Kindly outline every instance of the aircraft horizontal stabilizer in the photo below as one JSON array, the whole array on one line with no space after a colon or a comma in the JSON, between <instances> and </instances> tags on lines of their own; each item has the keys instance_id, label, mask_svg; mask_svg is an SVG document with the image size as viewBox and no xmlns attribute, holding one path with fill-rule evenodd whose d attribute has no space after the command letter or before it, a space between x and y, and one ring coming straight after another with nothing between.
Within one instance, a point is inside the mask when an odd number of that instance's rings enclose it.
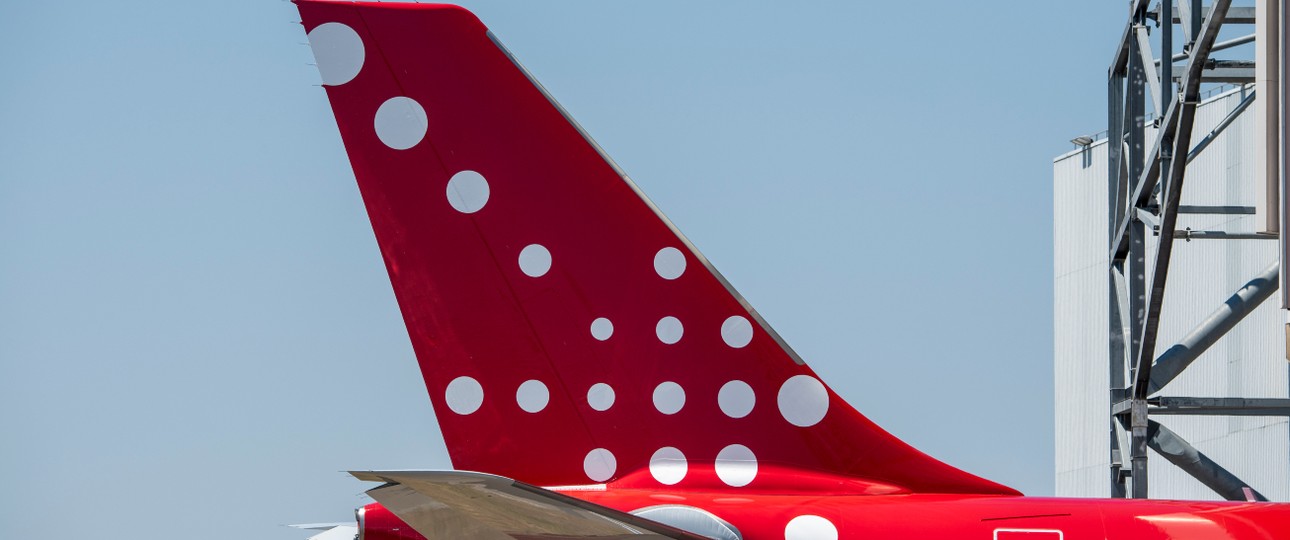
<instances>
[{"instance_id":1,"label":"aircraft horizontal stabilizer","mask_svg":"<svg viewBox=\"0 0 1290 540\"><path fill-rule=\"evenodd\" d=\"M306 540L351 540L357 537L358 529L353 523L320 523L318 524L299 524L287 525L290 527L308 530L319 530L324 532L308 537Z\"/></svg>"},{"instance_id":2,"label":"aircraft horizontal stabilizer","mask_svg":"<svg viewBox=\"0 0 1290 540\"><path fill-rule=\"evenodd\" d=\"M472 538L505 540L514 538L649 539L704 540L699 536L659 523L502 477L480 473L455 471L356 471L350 473L359 480L385 482L382 486L366 491L369 495L428 540Z\"/></svg>"}]
</instances>

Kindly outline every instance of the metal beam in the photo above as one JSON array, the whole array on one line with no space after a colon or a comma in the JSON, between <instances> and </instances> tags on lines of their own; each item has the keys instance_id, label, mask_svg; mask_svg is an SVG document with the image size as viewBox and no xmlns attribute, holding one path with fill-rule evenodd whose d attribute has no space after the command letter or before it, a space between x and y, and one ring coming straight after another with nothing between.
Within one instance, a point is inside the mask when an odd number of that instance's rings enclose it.
<instances>
[{"instance_id":1,"label":"metal beam","mask_svg":"<svg viewBox=\"0 0 1290 540\"><path fill-rule=\"evenodd\" d=\"M1122 70L1117 72L1114 67L1108 75L1107 93L1108 157L1107 192L1108 212L1108 243L1115 242L1117 227L1125 207L1125 177L1122 173L1124 123L1124 87L1126 78ZM1113 388L1124 388L1123 367L1127 359L1126 326L1122 319L1127 315L1122 264L1113 261L1108 266L1109 341L1108 345L1109 379ZM1126 489L1116 423L1113 417L1110 421L1110 497L1122 498L1126 496Z\"/></svg>"},{"instance_id":2,"label":"metal beam","mask_svg":"<svg viewBox=\"0 0 1290 540\"><path fill-rule=\"evenodd\" d=\"M1205 70L1202 77L1202 82L1207 83L1252 84L1256 79L1255 68L1251 67L1247 68L1241 67L1218 67Z\"/></svg>"},{"instance_id":3,"label":"metal beam","mask_svg":"<svg viewBox=\"0 0 1290 540\"><path fill-rule=\"evenodd\" d=\"M1236 233L1221 231L1212 231L1184 229L1175 231L1175 238L1179 238L1187 241L1196 240L1276 240L1280 237L1275 233L1249 232Z\"/></svg>"},{"instance_id":4,"label":"metal beam","mask_svg":"<svg viewBox=\"0 0 1290 540\"><path fill-rule=\"evenodd\" d=\"M1161 193L1162 207L1160 233L1140 335L1140 342L1132 358L1133 400L1130 417L1131 440L1130 444L1134 498L1148 497L1146 448L1150 443L1147 406L1145 402L1158 331L1160 315L1171 256L1181 194L1187 162L1185 156L1190 146L1195 110L1199 102L1199 90L1210 51L1224 22L1231 0L1213 0L1210 11L1196 36L1178 94L1172 98L1169 119L1177 125L1164 127L1158 136L1163 186Z\"/></svg>"},{"instance_id":5,"label":"metal beam","mask_svg":"<svg viewBox=\"0 0 1290 540\"><path fill-rule=\"evenodd\" d=\"M1246 215L1256 211L1252 206L1182 206L1181 201L1189 163L1200 155L1253 104L1254 96L1242 89L1242 100L1205 137L1193 138L1201 85L1214 82L1249 82L1255 79L1253 62L1210 58L1216 51L1267 41L1250 34L1218 42L1218 34L1225 24L1255 23L1254 7L1232 7L1232 0L1211 0L1208 8L1199 0L1163 0L1151 11L1154 0L1130 0L1128 19L1108 72L1108 135L1109 333L1110 404L1113 412L1109 449L1112 496L1125 496L1125 477L1133 477L1132 496L1148 496L1147 448L1151 448L1228 499L1263 499L1244 483L1148 416L1152 414L1181 415L1221 414L1290 416L1290 400L1248 400L1241 398L1150 398L1276 290L1278 273L1275 265L1243 288L1179 343L1155 358L1162 308L1175 240L1276 238L1272 235L1251 232L1197 231L1179 226L1179 214ZM1152 108L1156 114L1154 142L1147 140L1143 112ZM1153 58L1148 24L1154 24L1162 59ZM1147 232L1160 236L1149 262L1145 244ZM1173 24L1181 24L1182 54L1175 54ZM1148 94L1153 104L1149 109L1144 101Z\"/></svg>"},{"instance_id":6,"label":"metal beam","mask_svg":"<svg viewBox=\"0 0 1290 540\"><path fill-rule=\"evenodd\" d=\"M1256 74L1254 63L1246 61L1212 61L1201 73L1201 82L1206 83L1224 83L1241 84L1254 83ZM1180 80L1183 66L1168 64L1173 66L1172 80ZM1164 66L1160 66L1162 71Z\"/></svg>"},{"instance_id":7,"label":"metal beam","mask_svg":"<svg viewBox=\"0 0 1290 540\"><path fill-rule=\"evenodd\" d=\"M1216 205L1180 205L1178 209L1180 214L1205 214L1212 215L1216 214L1225 215L1253 215L1257 213L1256 207L1250 206Z\"/></svg>"},{"instance_id":8,"label":"metal beam","mask_svg":"<svg viewBox=\"0 0 1290 540\"><path fill-rule=\"evenodd\" d=\"M1125 498L1127 494L1121 454L1119 429L1113 417L1110 421L1110 447L1111 459L1110 463L1111 487L1110 498Z\"/></svg>"},{"instance_id":9,"label":"metal beam","mask_svg":"<svg viewBox=\"0 0 1290 540\"><path fill-rule=\"evenodd\" d=\"M1136 177L1127 202L1127 206L1145 206L1153 192L1159 177L1161 169L1159 160L1154 159L1147 163L1140 176ZM1115 260L1122 260L1128 253L1130 241L1129 234L1130 221L1132 220L1132 214L1124 214L1119 216L1119 220L1111 241L1110 259ZM1172 135L1178 117L1176 113L1178 102L1175 98L1170 102L1167 110L1161 120L1156 139L1151 150L1147 155L1158 156L1164 138Z\"/></svg>"},{"instance_id":10,"label":"metal beam","mask_svg":"<svg viewBox=\"0 0 1290 540\"><path fill-rule=\"evenodd\" d=\"M1147 449L1150 443L1149 419L1145 400L1133 398L1130 402L1130 412L1129 417L1131 474L1133 479L1132 490L1132 497L1142 499L1148 498L1149 494L1148 488Z\"/></svg>"},{"instance_id":11,"label":"metal beam","mask_svg":"<svg viewBox=\"0 0 1290 540\"><path fill-rule=\"evenodd\" d=\"M1200 4L1199 0L1184 0L1176 4L1174 12L1176 21L1181 25L1184 35L1184 50L1189 49L1199 30L1199 8Z\"/></svg>"},{"instance_id":12,"label":"metal beam","mask_svg":"<svg viewBox=\"0 0 1290 540\"><path fill-rule=\"evenodd\" d=\"M1256 501L1268 501L1265 497L1239 478L1196 449L1188 442L1167 428L1154 421L1148 421L1146 444L1167 460L1192 476L1227 500L1238 501L1247 501L1247 489Z\"/></svg>"},{"instance_id":13,"label":"metal beam","mask_svg":"<svg viewBox=\"0 0 1290 540\"><path fill-rule=\"evenodd\" d=\"M1256 20L1255 9L1253 6L1236 6L1228 9L1224 22L1230 24L1255 24ZM1201 19L1208 17L1212 9L1208 7L1201 8ZM1182 18L1176 15L1172 20L1174 24L1178 24L1182 23ZM1175 8L1179 7L1175 4Z\"/></svg>"},{"instance_id":14,"label":"metal beam","mask_svg":"<svg viewBox=\"0 0 1290 540\"><path fill-rule=\"evenodd\" d=\"M1154 394L1173 380L1202 354L1275 292L1279 284L1279 262L1273 262L1265 270L1234 293L1216 310L1177 343L1164 352L1154 363L1150 370L1145 394Z\"/></svg>"},{"instance_id":15,"label":"metal beam","mask_svg":"<svg viewBox=\"0 0 1290 540\"><path fill-rule=\"evenodd\" d=\"M1146 399L1159 324L1159 320L1172 252L1173 240L1186 167L1186 159L1172 161L1163 193L1164 202L1161 219L1161 231L1143 325L1142 340L1136 360L1133 388L1135 399ZM1209 15L1205 20L1197 39L1183 82L1181 95L1177 101L1181 103L1174 141L1174 155L1189 147L1195 111L1199 99L1200 75L1211 47L1214 43L1232 0L1214 0Z\"/></svg>"},{"instance_id":16,"label":"metal beam","mask_svg":"<svg viewBox=\"0 0 1290 540\"><path fill-rule=\"evenodd\" d=\"M1162 55L1169 55L1173 49L1173 23L1160 24L1160 21L1169 21L1173 20L1172 9L1173 4L1172 0L1163 0L1159 5L1159 15L1156 19L1160 30L1160 39ZM1173 92L1172 62L1163 63L1162 69L1159 74L1160 94L1156 98L1154 109L1158 118L1166 106L1164 102L1174 101ZM1153 65L1152 58L1148 57L1145 61L1144 68L1149 69Z\"/></svg>"},{"instance_id":17,"label":"metal beam","mask_svg":"<svg viewBox=\"0 0 1290 540\"><path fill-rule=\"evenodd\" d=\"M1159 220L1158 215L1145 208L1138 207L1134 209L1137 219L1144 224L1153 228L1154 229L1159 226Z\"/></svg>"},{"instance_id":18,"label":"metal beam","mask_svg":"<svg viewBox=\"0 0 1290 540\"><path fill-rule=\"evenodd\" d=\"M1253 215L1257 213L1257 208L1252 206L1226 205L1179 205L1178 210L1180 214L1223 215ZM1158 217L1159 207L1154 205L1150 205L1137 210L1143 210L1151 213L1154 217Z\"/></svg>"},{"instance_id":19,"label":"metal beam","mask_svg":"<svg viewBox=\"0 0 1290 540\"><path fill-rule=\"evenodd\" d=\"M1254 33L1248 35L1216 43L1211 48L1211 53L1254 42L1256 37ZM1173 55L1171 59L1175 62L1185 60L1189 57L1186 52ZM1154 62L1158 65L1161 64L1161 60L1157 58Z\"/></svg>"},{"instance_id":20,"label":"metal beam","mask_svg":"<svg viewBox=\"0 0 1290 540\"><path fill-rule=\"evenodd\" d=\"M1232 416L1290 416L1290 399L1282 398L1210 398L1188 397L1155 397L1147 400L1149 414L1177 415ZM1133 400L1125 400L1114 403L1111 407L1112 416L1117 417L1131 413Z\"/></svg>"},{"instance_id":21,"label":"metal beam","mask_svg":"<svg viewBox=\"0 0 1290 540\"><path fill-rule=\"evenodd\" d=\"M1161 66L1159 71L1146 68L1153 65L1153 55L1146 25L1137 25L1135 29L1135 36L1137 40L1138 59L1144 67L1144 74L1150 93L1154 113L1158 118L1161 114L1162 108L1162 99L1161 82L1171 80L1169 76L1169 69L1172 63Z\"/></svg>"},{"instance_id":22,"label":"metal beam","mask_svg":"<svg viewBox=\"0 0 1290 540\"><path fill-rule=\"evenodd\" d=\"M1127 66L1127 61L1129 53L1128 49L1128 45L1133 32L1133 27L1141 14L1145 12L1150 0L1131 0L1130 11L1130 21L1126 26L1118 43L1119 43L1108 71L1108 75L1112 76L1118 74L1123 74Z\"/></svg>"},{"instance_id":23,"label":"metal beam","mask_svg":"<svg viewBox=\"0 0 1290 540\"><path fill-rule=\"evenodd\" d=\"M1221 120L1218 125L1189 151L1187 157L1188 164L1214 141L1218 136L1226 130L1234 121L1241 114L1253 103L1256 95L1253 90L1247 95Z\"/></svg>"},{"instance_id":24,"label":"metal beam","mask_svg":"<svg viewBox=\"0 0 1290 540\"><path fill-rule=\"evenodd\" d=\"M1148 400L1153 407L1149 409L1150 414L1181 415L1216 415L1239 416L1290 416L1290 399L1278 398L1209 398L1187 397L1161 397Z\"/></svg>"}]
</instances>

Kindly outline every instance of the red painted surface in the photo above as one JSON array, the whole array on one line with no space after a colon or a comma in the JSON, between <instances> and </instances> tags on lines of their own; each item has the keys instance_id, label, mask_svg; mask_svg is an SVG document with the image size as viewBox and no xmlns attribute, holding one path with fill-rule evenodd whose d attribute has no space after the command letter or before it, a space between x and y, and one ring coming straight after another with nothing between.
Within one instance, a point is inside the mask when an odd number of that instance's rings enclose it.
<instances>
[{"instance_id":1,"label":"red painted surface","mask_svg":"<svg viewBox=\"0 0 1290 540\"><path fill-rule=\"evenodd\" d=\"M570 494L625 511L666 503L702 507L740 528L746 538L784 538L791 519L808 514L825 519L845 538L994 538L1045 538L1046 530L1061 530L1065 538L1185 538L1270 538L1287 533L1287 511L1283 505L1035 499L946 465L912 448L875 425L821 383L650 204L564 116L488 36L486 27L470 13L455 6L297 0L305 28L355 36L352 42L310 33L325 85L454 466L544 485L610 484L604 492L577 491ZM397 538L406 533L394 516L374 505L367 512L368 539ZM721 389L729 384L751 388L752 408L720 405ZM655 404L654 396L664 382L685 390L679 410ZM488 198L473 197L452 179L477 175L487 182ZM613 406L593 408L587 393L597 383L613 387ZM684 260L684 272L656 269L656 255L671 248ZM667 317L684 327L677 341L658 332ZM534 245L549 255L549 263L521 264ZM593 335L592 323L600 317L612 321L612 335ZM722 333L730 320L747 321L751 334ZM683 455L683 466L674 459L651 471L651 455ZM722 462L731 450L743 450L742 462Z\"/></svg>"},{"instance_id":2,"label":"red painted surface","mask_svg":"<svg viewBox=\"0 0 1290 540\"><path fill-rule=\"evenodd\" d=\"M408 525L403 522L391 512L379 504L369 504L361 509L362 517L360 524L362 537L366 540L425 540L425 538Z\"/></svg>"},{"instance_id":3,"label":"red painted surface","mask_svg":"<svg viewBox=\"0 0 1290 540\"><path fill-rule=\"evenodd\" d=\"M615 477L644 468L656 449L678 447L691 462L711 462L726 445L742 444L760 461L855 476L919 491L1014 493L1006 488L960 471L931 458L889 435L830 392L828 414L816 425L798 428L781 418L776 399L782 384L795 375L815 376L808 366L797 364L763 326L755 323L751 343L736 349L722 341L721 324L732 315L755 320L699 258L488 38L484 25L462 8L422 4L374 4L303 1L298 3L307 31L329 21L348 25L363 39L367 55L360 73L345 84L326 87L455 468L488 472L543 485L590 483L583 460L592 449L606 448L616 459ZM423 106L429 122L425 138L409 149L395 150L382 143L374 130L375 113L386 99L407 95ZM445 195L450 177L462 171L476 171L487 180L491 192L484 208L469 215L453 209ZM478 380L484 392L482 407L470 414L454 414L443 400L448 383L463 375ZM743 418L728 418L718 407L718 390L733 379L748 383L756 394L756 406ZM517 388L527 380L541 381L550 391L550 403L538 413L525 412L516 403ZM522 273L518 260L521 250L531 244L545 245L551 255L551 269L537 279ZM651 397L656 386L672 380L685 390L685 405L671 416L655 410ZM677 279L664 279L654 271L655 253L671 246L685 256L686 270ZM614 405L601 413L586 403L587 390L599 382L611 385L616 395ZM685 328L679 343L665 344L655 334L659 320L671 316ZM595 340L589 327L599 316L611 319L614 330L608 341Z\"/></svg>"},{"instance_id":4,"label":"red painted surface","mask_svg":"<svg viewBox=\"0 0 1290 540\"><path fill-rule=\"evenodd\" d=\"M841 539L905 538L1029 540L1232 540L1269 540L1290 538L1290 505L1276 503L1187 502L1177 501L1043 498L1032 497L917 494L882 496L821 496L718 492L676 492L658 489L640 490L611 488L603 492L571 492L567 494L624 511L666 504L687 505L705 509L736 527L747 540L785 538L785 530L792 519L805 515L820 516L835 526ZM406 526L396 521L379 521L384 530L373 529L378 523L369 520L366 528L367 540L406 539L391 529Z\"/></svg>"}]
</instances>

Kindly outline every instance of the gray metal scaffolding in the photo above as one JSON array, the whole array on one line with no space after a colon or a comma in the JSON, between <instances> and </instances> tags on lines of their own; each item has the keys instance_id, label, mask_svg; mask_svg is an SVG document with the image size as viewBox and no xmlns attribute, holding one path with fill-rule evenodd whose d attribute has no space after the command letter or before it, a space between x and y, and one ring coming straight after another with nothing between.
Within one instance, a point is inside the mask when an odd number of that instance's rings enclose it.
<instances>
[{"instance_id":1,"label":"gray metal scaffolding","mask_svg":"<svg viewBox=\"0 0 1290 540\"><path fill-rule=\"evenodd\" d=\"M1229 500L1264 500L1256 490L1150 417L1177 414L1290 416L1290 400L1200 397L1168 397L1155 395L1279 288L1280 278L1277 262L1255 276L1182 339L1157 356L1157 340L1163 300L1167 292L1170 261L1175 239L1278 239L1278 216L1269 217L1267 230L1234 233L1177 229L1178 215L1190 210L1180 206L1188 165L1256 98L1253 92L1211 132L1196 138L1192 132L1202 84L1222 82L1255 83L1257 65L1253 61L1215 59L1211 54L1255 41L1254 34L1218 42L1219 31L1226 26L1255 24L1256 13L1278 21L1259 33L1279 42L1279 0L1258 0L1268 6L1232 7L1232 0L1214 0L1206 7L1198 0L1165 0L1152 8L1149 0L1131 0L1129 17L1108 72L1109 325L1111 496L1147 498L1148 447ZM1125 469L1120 442L1128 435L1129 467ZM1233 213L1245 210L1215 207L1198 212ZM1158 237L1154 254L1147 249L1147 234ZM1157 129L1153 140L1147 140L1148 124ZM1151 28L1159 38L1153 52ZM1277 94L1261 98L1277 102ZM1176 38L1183 51L1175 54Z\"/></svg>"}]
</instances>

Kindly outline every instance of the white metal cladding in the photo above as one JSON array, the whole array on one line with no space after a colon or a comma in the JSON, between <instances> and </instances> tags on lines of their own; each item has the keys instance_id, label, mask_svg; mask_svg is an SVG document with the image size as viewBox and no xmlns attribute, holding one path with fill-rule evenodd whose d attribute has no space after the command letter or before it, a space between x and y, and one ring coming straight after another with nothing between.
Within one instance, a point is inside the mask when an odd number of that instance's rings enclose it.
<instances>
[{"instance_id":1,"label":"white metal cladding","mask_svg":"<svg viewBox=\"0 0 1290 540\"><path fill-rule=\"evenodd\" d=\"M1054 367L1056 489L1056 495L1105 494L1109 491L1108 424L1109 420L1107 352L1108 327L1108 256L1107 227L1104 216L1107 206L1106 170L1107 154L1105 139L1086 150L1065 156L1054 163L1054 343L1056 358Z\"/></svg>"},{"instance_id":2,"label":"white metal cladding","mask_svg":"<svg viewBox=\"0 0 1290 540\"><path fill-rule=\"evenodd\" d=\"M1067 153L1054 160L1054 350L1056 453L1056 495L1103 498L1109 494L1108 299L1107 151L1104 139L1084 150ZM1166 350L1277 257L1277 242L1269 240L1177 240L1175 245L1162 312L1157 351ZM1205 397L1290 397L1290 371L1287 367L1282 316L1274 300L1266 302L1158 394ZM1152 416L1272 500L1290 501L1290 430L1284 417L1166 416ZM1254 121L1250 108L1188 166L1182 205L1255 206L1257 196ZM1150 458L1150 496L1154 498L1218 499L1217 495L1152 451ZM1243 232L1260 230L1255 215L1181 214L1179 229ZM1198 108L1193 141L1205 136L1245 95L1239 88L1207 101ZM1148 261L1154 251L1154 237L1148 236Z\"/></svg>"}]
</instances>

